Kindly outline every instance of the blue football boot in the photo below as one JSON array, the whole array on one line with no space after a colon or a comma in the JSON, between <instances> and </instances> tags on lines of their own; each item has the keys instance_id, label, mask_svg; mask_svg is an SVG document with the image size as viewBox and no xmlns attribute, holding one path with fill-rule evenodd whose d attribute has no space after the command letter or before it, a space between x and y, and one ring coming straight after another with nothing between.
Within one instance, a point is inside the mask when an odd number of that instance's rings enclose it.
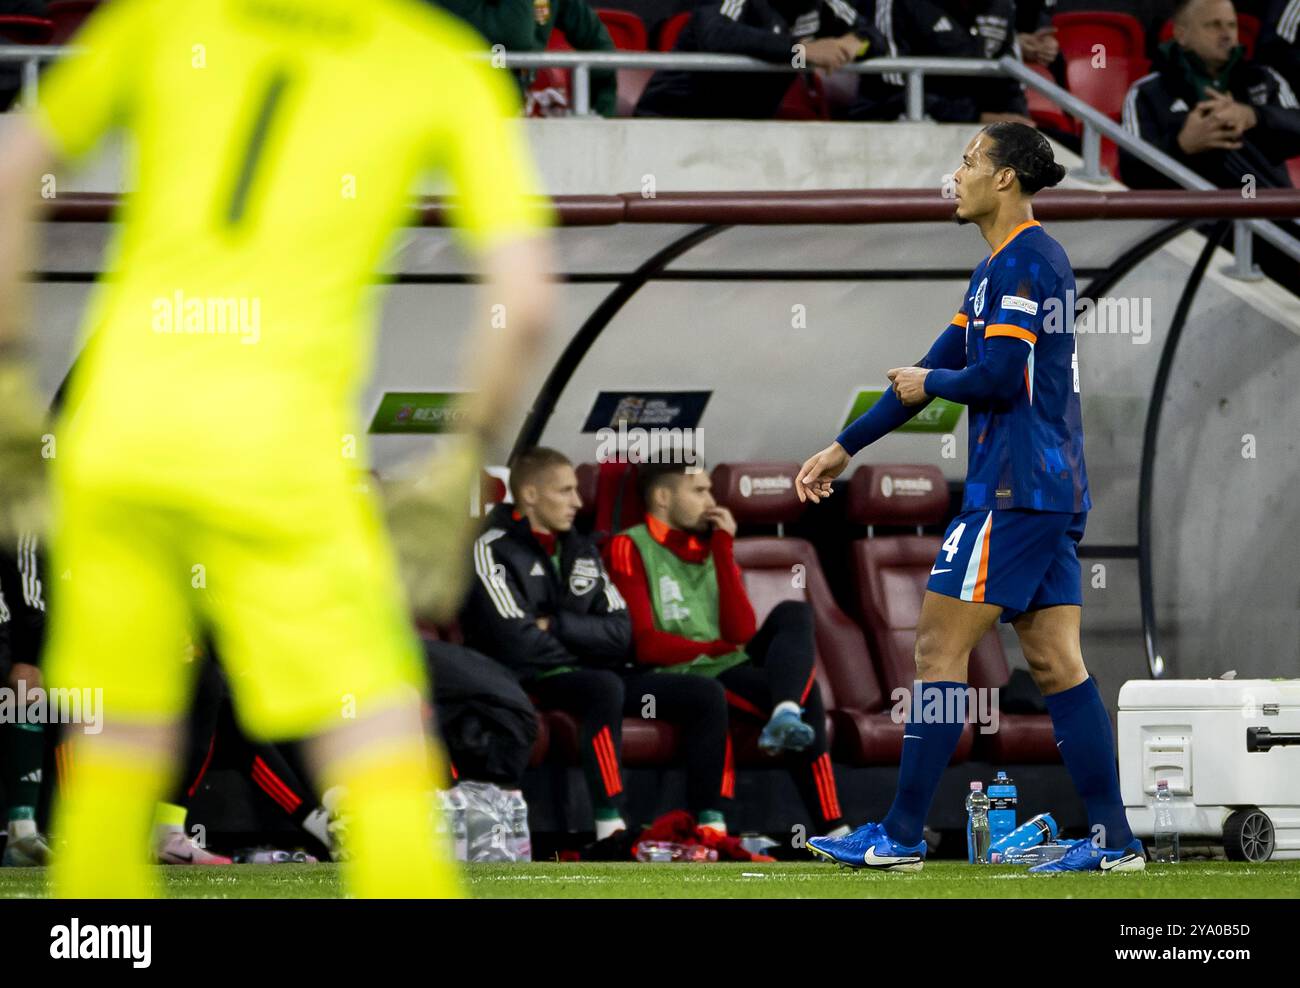
<instances>
[{"instance_id":1,"label":"blue football boot","mask_svg":"<svg viewBox=\"0 0 1300 988\"><path fill-rule=\"evenodd\" d=\"M1038 874L1093 871L1112 872L1133 872L1145 870L1145 848L1135 837L1125 848L1114 850L1099 847L1090 840L1078 840L1067 853L1057 860L1044 862L1029 868L1029 872Z\"/></svg>"},{"instance_id":2,"label":"blue football boot","mask_svg":"<svg viewBox=\"0 0 1300 988\"><path fill-rule=\"evenodd\" d=\"M757 744L760 750L765 754L774 756L786 751L798 752L804 750L813 742L815 735L813 728L801 720L800 714L791 709L784 709L773 715L761 731Z\"/></svg>"},{"instance_id":3,"label":"blue football boot","mask_svg":"<svg viewBox=\"0 0 1300 988\"><path fill-rule=\"evenodd\" d=\"M880 824L869 823L842 837L816 837L809 840L806 846L811 853L824 859L852 867L892 871L919 872L923 867L927 846L924 841L912 846L902 845L889 837Z\"/></svg>"}]
</instances>

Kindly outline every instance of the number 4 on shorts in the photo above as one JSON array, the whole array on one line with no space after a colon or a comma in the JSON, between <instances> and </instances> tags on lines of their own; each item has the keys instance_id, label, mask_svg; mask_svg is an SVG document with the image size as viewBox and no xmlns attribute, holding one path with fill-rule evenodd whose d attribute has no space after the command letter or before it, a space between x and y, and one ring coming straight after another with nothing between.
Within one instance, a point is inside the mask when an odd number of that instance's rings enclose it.
<instances>
[{"instance_id":1,"label":"number 4 on shorts","mask_svg":"<svg viewBox=\"0 0 1300 988\"><path fill-rule=\"evenodd\" d=\"M962 522L956 528L942 546L942 551L946 552L946 561L951 563L958 550L961 537L967 524Z\"/></svg>"}]
</instances>

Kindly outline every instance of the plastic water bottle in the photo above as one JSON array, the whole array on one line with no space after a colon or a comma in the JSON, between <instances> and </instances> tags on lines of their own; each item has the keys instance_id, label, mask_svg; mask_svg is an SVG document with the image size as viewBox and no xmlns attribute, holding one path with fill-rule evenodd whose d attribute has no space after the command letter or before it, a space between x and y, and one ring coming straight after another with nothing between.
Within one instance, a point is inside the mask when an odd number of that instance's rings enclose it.
<instances>
[{"instance_id":1,"label":"plastic water bottle","mask_svg":"<svg viewBox=\"0 0 1300 988\"><path fill-rule=\"evenodd\" d=\"M989 863L989 853L990 839L988 813L989 799L980 781L972 781L966 803L968 814L968 860L972 863L985 864Z\"/></svg>"},{"instance_id":2,"label":"plastic water bottle","mask_svg":"<svg viewBox=\"0 0 1300 988\"><path fill-rule=\"evenodd\" d=\"M995 780L988 789L990 804L988 816L991 842L995 844L1016 829L1016 820L1018 799L1016 786L1004 771L997 771Z\"/></svg>"},{"instance_id":3,"label":"plastic water bottle","mask_svg":"<svg viewBox=\"0 0 1300 988\"><path fill-rule=\"evenodd\" d=\"M463 862L468 860L468 829L467 818L468 803L465 796L457 786L444 793L444 810L451 835L455 859Z\"/></svg>"},{"instance_id":4,"label":"plastic water bottle","mask_svg":"<svg viewBox=\"0 0 1300 988\"><path fill-rule=\"evenodd\" d=\"M531 837L528 822L528 807L521 790L510 790L508 794L508 811L507 818L510 829L510 849L514 856L514 860L527 862L532 860Z\"/></svg>"},{"instance_id":5,"label":"plastic water bottle","mask_svg":"<svg viewBox=\"0 0 1300 988\"><path fill-rule=\"evenodd\" d=\"M1033 817L1002 838L993 841L990 847L990 855L997 853L1005 855L1012 850L1023 850L1037 845L1050 843L1055 840L1059 832L1059 828L1053 817L1048 812Z\"/></svg>"},{"instance_id":6,"label":"plastic water bottle","mask_svg":"<svg viewBox=\"0 0 1300 988\"><path fill-rule=\"evenodd\" d=\"M1022 848L1010 848L1004 852L989 852L992 863L1010 864L1026 866L1031 866L1063 857L1072 848L1071 844L1048 843Z\"/></svg>"},{"instance_id":7,"label":"plastic water bottle","mask_svg":"<svg viewBox=\"0 0 1300 988\"><path fill-rule=\"evenodd\" d=\"M1180 838L1174 819L1172 799L1167 780L1157 780L1157 786L1154 802L1153 860L1162 863L1175 863L1179 862Z\"/></svg>"}]
</instances>

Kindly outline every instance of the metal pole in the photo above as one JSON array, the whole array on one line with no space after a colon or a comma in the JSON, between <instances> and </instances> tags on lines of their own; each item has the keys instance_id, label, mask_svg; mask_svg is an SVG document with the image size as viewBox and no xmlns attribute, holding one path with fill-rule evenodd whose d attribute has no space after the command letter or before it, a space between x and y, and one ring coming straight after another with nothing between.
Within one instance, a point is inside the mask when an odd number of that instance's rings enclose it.
<instances>
[{"instance_id":1,"label":"metal pole","mask_svg":"<svg viewBox=\"0 0 1300 988\"><path fill-rule=\"evenodd\" d=\"M578 65L573 70L573 115L584 116L590 114L590 67L586 65Z\"/></svg>"},{"instance_id":2,"label":"metal pole","mask_svg":"<svg viewBox=\"0 0 1300 988\"><path fill-rule=\"evenodd\" d=\"M1234 263L1224 267L1224 272L1234 278L1244 281L1258 281L1263 279L1263 273L1253 262L1253 243L1254 233L1250 221L1238 221L1233 222L1234 246Z\"/></svg>"},{"instance_id":3,"label":"metal pole","mask_svg":"<svg viewBox=\"0 0 1300 988\"><path fill-rule=\"evenodd\" d=\"M22 66L22 80L21 103L24 108L30 110L36 106L38 92L39 60L34 57L24 62Z\"/></svg>"},{"instance_id":4,"label":"metal pole","mask_svg":"<svg viewBox=\"0 0 1300 988\"><path fill-rule=\"evenodd\" d=\"M906 82L906 104L907 120L918 122L924 119L924 73L914 70L907 73Z\"/></svg>"},{"instance_id":5,"label":"metal pole","mask_svg":"<svg viewBox=\"0 0 1300 988\"><path fill-rule=\"evenodd\" d=\"M1083 171L1076 177L1083 181L1095 184L1101 184L1107 182L1111 176L1101 167L1100 161L1101 147L1101 135L1091 124L1085 121L1083 126L1082 145Z\"/></svg>"}]
</instances>

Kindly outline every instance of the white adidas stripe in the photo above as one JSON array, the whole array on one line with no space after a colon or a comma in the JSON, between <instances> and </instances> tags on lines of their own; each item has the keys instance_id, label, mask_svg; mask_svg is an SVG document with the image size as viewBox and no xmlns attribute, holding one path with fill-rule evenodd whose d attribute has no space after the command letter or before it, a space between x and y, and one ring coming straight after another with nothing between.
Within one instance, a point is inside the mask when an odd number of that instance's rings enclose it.
<instances>
[{"instance_id":1,"label":"white adidas stripe","mask_svg":"<svg viewBox=\"0 0 1300 988\"><path fill-rule=\"evenodd\" d=\"M504 530L494 529L485 533L476 540L474 548L475 570L501 616L507 618L522 618L526 616L514 600L507 585L494 574L495 560L490 547L490 543L505 534Z\"/></svg>"}]
</instances>

